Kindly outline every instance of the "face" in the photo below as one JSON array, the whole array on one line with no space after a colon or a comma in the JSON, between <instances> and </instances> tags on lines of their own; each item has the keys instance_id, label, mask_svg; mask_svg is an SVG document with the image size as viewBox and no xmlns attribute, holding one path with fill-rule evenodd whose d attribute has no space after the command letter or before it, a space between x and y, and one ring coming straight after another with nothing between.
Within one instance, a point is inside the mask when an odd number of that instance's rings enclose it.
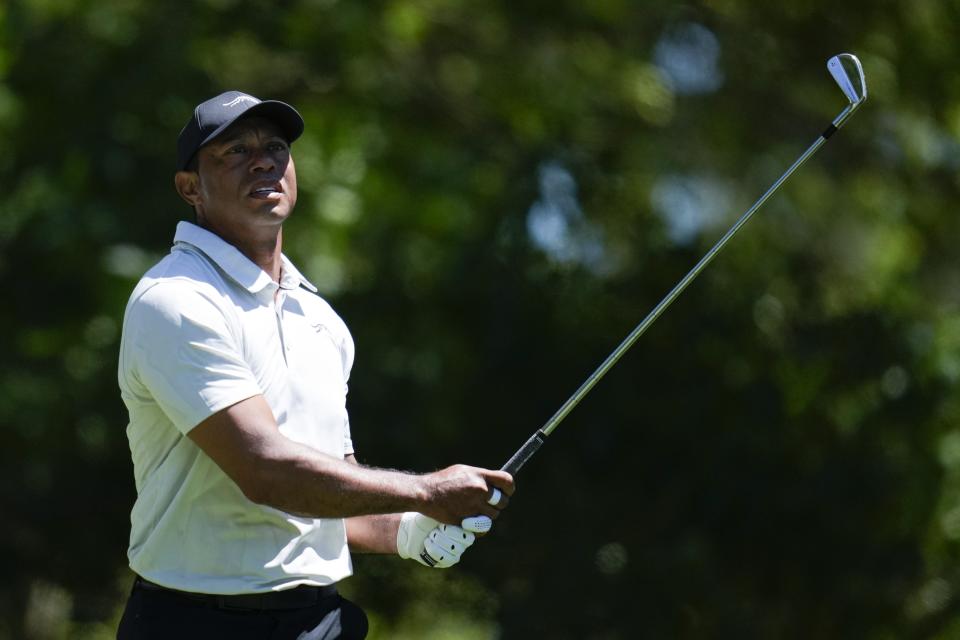
<instances>
[{"instance_id":1,"label":"face","mask_svg":"<svg viewBox=\"0 0 960 640\"><path fill-rule=\"evenodd\" d=\"M176 177L177 190L196 210L198 222L234 244L243 244L274 233L295 207L297 194L295 169L289 146L278 126L265 118L249 118L240 120L198 151L198 172L177 172Z\"/></svg>"}]
</instances>

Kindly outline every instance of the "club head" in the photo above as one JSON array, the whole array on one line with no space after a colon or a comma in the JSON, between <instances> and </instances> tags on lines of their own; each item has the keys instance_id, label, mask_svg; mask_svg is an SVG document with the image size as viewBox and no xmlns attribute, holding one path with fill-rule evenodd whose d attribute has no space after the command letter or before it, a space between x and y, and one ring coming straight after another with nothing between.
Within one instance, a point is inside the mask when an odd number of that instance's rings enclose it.
<instances>
[{"instance_id":1,"label":"club head","mask_svg":"<svg viewBox=\"0 0 960 640\"><path fill-rule=\"evenodd\" d=\"M828 70L847 98L851 105L857 106L867 98L867 89L862 65L855 55L847 53L841 53L830 58L827 63Z\"/></svg>"}]
</instances>

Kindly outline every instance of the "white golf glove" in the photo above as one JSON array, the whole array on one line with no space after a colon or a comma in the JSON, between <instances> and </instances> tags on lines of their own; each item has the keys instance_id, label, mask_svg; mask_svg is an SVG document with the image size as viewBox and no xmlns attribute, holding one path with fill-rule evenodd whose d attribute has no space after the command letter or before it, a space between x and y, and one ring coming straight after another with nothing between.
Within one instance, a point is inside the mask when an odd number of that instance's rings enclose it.
<instances>
[{"instance_id":1,"label":"white golf glove","mask_svg":"<svg viewBox=\"0 0 960 640\"><path fill-rule=\"evenodd\" d=\"M454 525L442 524L435 520L417 512L406 512L402 516L397 535L397 547L400 557L414 560L426 566L436 568L447 568L457 563L464 551L472 545L475 539L474 534Z\"/></svg>"}]
</instances>

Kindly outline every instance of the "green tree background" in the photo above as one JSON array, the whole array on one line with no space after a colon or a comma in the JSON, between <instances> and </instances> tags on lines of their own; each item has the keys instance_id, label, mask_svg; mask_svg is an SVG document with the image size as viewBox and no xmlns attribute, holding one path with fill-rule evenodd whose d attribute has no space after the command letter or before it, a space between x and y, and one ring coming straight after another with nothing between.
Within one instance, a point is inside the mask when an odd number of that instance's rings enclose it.
<instances>
[{"instance_id":1,"label":"green tree background","mask_svg":"<svg viewBox=\"0 0 960 640\"><path fill-rule=\"evenodd\" d=\"M485 2L454 0L203 0L10 0L0 5L0 287L4 294L0 372L0 638L110 638L131 579L125 556L133 483L115 374L119 326L127 296L141 273L169 247L176 221L191 216L172 190L175 137L194 104L230 87L294 103L307 119L306 134L294 147L302 194L285 236L287 251L347 321L359 346L349 400L359 457L372 465L431 470L457 461L497 468L556 409L598 363L839 112L845 102L823 66L833 53L854 51L864 63L872 97L854 119L790 181L564 424L520 476L513 506L456 570L435 573L395 558L361 557L343 589L369 610L375 638L952 638L960 635L960 347L958 232L960 3L953 0L632 2L628 0Z\"/></svg>"}]
</instances>

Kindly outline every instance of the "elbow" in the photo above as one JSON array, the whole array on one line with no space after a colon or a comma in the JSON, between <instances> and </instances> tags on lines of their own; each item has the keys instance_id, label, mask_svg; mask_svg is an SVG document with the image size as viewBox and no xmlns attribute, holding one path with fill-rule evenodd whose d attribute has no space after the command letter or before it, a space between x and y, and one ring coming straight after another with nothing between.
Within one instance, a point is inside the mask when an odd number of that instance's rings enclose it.
<instances>
[{"instance_id":1,"label":"elbow","mask_svg":"<svg viewBox=\"0 0 960 640\"><path fill-rule=\"evenodd\" d=\"M293 515L307 517L323 517L322 514L309 513L310 509L299 503L298 490L298 485L292 484L284 471L282 462L279 467L262 460L240 478L234 479L243 494L249 501L258 505L269 507L283 511Z\"/></svg>"},{"instance_id":2,"label":"elbow","mask_svg":"<svg viewBox=\"0 0 960 640\"><path fill-rule=\"evenodd\" d=\"M283 508L278 499L282 493L276 483L276 474L272 473L267 469L268 465L259 460L256 464L251 465L245 472L234 477L234 481L246 499L255 504L277 508Z\"/></svg>"},{"instance_id":3,"label":"elbow","mask_svg":"<svg viewBox=\"0 0 960 640\"><path fill-rule=\"evenodd\" d=\"M274 493L263 479L256 476L236 480L236 483L243 494L249 501L259 505L274 507L272 497Z\"/></svg>"},{"instance_id":4,"label":"elbow","mask_svg":"<svg viewBox=\"0 0 960 640\"><path fill-rule=\"evenodd\" d=\"M258 505L267 506L273 506L268 496L268 493L259 487L251 486L246 487L241 487L241 490L244 496L251 502Z\"/></svg>"}]
</instances>

